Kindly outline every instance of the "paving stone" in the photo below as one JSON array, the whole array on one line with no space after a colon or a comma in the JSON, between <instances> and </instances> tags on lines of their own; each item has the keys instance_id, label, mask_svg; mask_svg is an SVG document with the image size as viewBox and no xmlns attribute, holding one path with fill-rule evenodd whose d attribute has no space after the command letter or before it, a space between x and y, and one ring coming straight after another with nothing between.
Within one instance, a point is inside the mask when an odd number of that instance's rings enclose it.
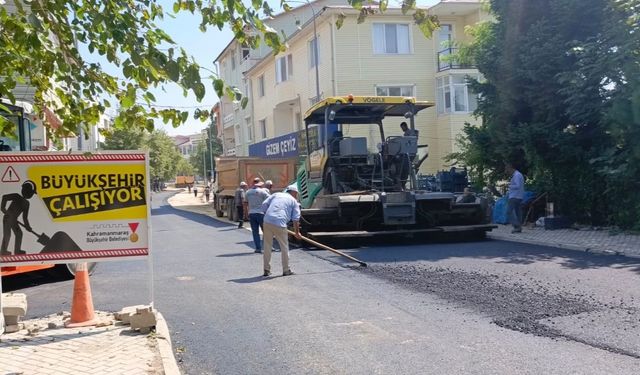
<instances>
[{"instance_id":1,"label":"paving stone","mask_svg":"<svg viewBox=\"0 0 640 375\"><path fill-rule=\"evenodd\" d=\"M582 230L570 229L546 230L540 227L530 228L524 227L522 233L511 234L511 226L505 225L499 225L487 235L492 238L517 242L521 242L586 251L615 254L620 254L629 256L640 257L640 235L635 235L622 233L618 234L613 234L606 230Z\"/></svg>"},{"instance_id":2,"label":"paving stone","mask_svg":"<svg viewBox=\"0 0 640 375\"><path fill-rule=\"evenodd\" d=\"M149 345L149 338L145 335L122 334L130 327L122 326L111 326L107 327L87 327L72 329L63 328L55 329L44 329L31 338L25 330L3 335L0 344L0 374L10 373L72 375L77 374L119 374L123 373L140 374L152 374L158 372L149 370L149 363L156 363L155 371L160 360L160 355L155 345ZM26 321L31 327L40 326L45 327L50 323L62 326L63 315L55 315L44 318ZM96 312L97 318L105 318L111 315Z\"/></svg>"}]
</instances>

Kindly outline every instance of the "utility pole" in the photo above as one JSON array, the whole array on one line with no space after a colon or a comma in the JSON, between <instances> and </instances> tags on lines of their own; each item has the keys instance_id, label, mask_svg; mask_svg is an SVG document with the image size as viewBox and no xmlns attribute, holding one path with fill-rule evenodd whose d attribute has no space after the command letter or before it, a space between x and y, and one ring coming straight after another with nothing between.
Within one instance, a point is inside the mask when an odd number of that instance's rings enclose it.
<instances>
[{"instance_id":1,"label":"utility pole","mask_svg":"<svg viewBox=\"0 0 640 375\"><path fill-rule=\"evenodd\" d=\"M203 132L202 136L203 156L203 181L206 181L206 143L204 138L205 134Z\"/></svg>"},{"instance_id":2,"label":"utility pole","mask_svg":"<svg viewBox=\"0 0 640 375\"><path fill-rule=\"evenodd\" d=\"M210 124L209 129L209 141L210 159L210 163L211 169L210 180L213 180L214 172L213 154L212 141L212 128L214 124L213 120Z\"/></svg>"}]
</instances>

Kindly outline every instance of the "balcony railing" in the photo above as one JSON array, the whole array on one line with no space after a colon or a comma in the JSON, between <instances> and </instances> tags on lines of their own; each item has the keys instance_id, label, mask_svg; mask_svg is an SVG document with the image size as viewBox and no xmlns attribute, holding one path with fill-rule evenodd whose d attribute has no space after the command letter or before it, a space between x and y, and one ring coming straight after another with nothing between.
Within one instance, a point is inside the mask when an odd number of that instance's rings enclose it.
<instances>
[{"instance_id":1,"label":"balcony railing","mask_svg":"<svg viewBox=\"0 0 640 375\"><path fill-rule=\"evenodd\" d=\"M438 72L453 69L472 69L476 66L472 64L463 64L458 61L456 57L457 52L457 48L447 48L442 50L437 54L438 60Z\"/></svg>"}]
</instances>

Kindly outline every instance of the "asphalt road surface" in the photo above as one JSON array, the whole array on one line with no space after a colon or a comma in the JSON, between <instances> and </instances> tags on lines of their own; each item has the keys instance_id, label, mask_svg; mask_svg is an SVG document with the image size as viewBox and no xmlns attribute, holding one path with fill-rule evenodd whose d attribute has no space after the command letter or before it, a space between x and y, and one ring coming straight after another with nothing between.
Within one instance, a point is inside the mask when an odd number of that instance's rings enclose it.
<instances>
[{"instance_id":1,"label":"asphalt road surface","mask_svg":"<svg viewBox=\"0 0 640 375\"><path fill-rule=\"evenodd\" d=\"M282 278L279 252L272 258L273 277L262 278L262 257L252 252L251 233L204 216L176 210L166 204L167 193L153 197L153 285L155 305L167 319L181 368L185 374L417 374L439 373L500 374L640 374L640 259L604 256L496 241L450 243L398 240L358 242L358 247L344 251L369 263L367 270L325 251L292 250L291 266L296 275ZM101 263L91 280L96 309L113 310L150 301L150 277L147 261ZM28 294L30 318L69 309L72 282L47 282L36 275L3 282L5 288L19 289Z\"/></svg>"}]
</instances>

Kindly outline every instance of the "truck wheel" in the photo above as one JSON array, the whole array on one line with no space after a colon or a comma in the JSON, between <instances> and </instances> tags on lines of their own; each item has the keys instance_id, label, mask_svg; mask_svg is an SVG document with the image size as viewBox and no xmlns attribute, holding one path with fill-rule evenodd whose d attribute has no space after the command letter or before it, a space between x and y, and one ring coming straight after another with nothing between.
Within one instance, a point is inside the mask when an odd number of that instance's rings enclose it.
<instances>
[{"instance_id":1,"label":"truck wheel","mask_svg":"<svg viewBox=\"0 0 640 375\"><path fill-rule=\"evenodd\" d=\"M224 213L220 207L220 200L219 198L217 199L214 198L215 202L215 209L216 217L220 217L219 218L224 216Z\"/></svg>"},{"instance_id":2,"label":"truck wheel","mask_svg":"<svg viewBox=\"0 0 640 375\"><path fill-rule=\"evenodd\" d=\"M227 216L228 220L233 221L235 221L235 213L233 205L231 200L227 200L227 207L226 205L227 211Z\"/></svg>"},{"instance_id":3,"label":"truck wheel","mask_svg":"<svg viewBox=\"0 0 640 375\"><path fill-rule=\"evenodd\" d=\"M69 280L74 278L75 274L76 264L74 263L70 263L66 264L58 264L53 268L48 271L54 277L63 280ZM87 264L89 275L92 275L98 263L92 262Z\"/></svg>"}]
</instances>

